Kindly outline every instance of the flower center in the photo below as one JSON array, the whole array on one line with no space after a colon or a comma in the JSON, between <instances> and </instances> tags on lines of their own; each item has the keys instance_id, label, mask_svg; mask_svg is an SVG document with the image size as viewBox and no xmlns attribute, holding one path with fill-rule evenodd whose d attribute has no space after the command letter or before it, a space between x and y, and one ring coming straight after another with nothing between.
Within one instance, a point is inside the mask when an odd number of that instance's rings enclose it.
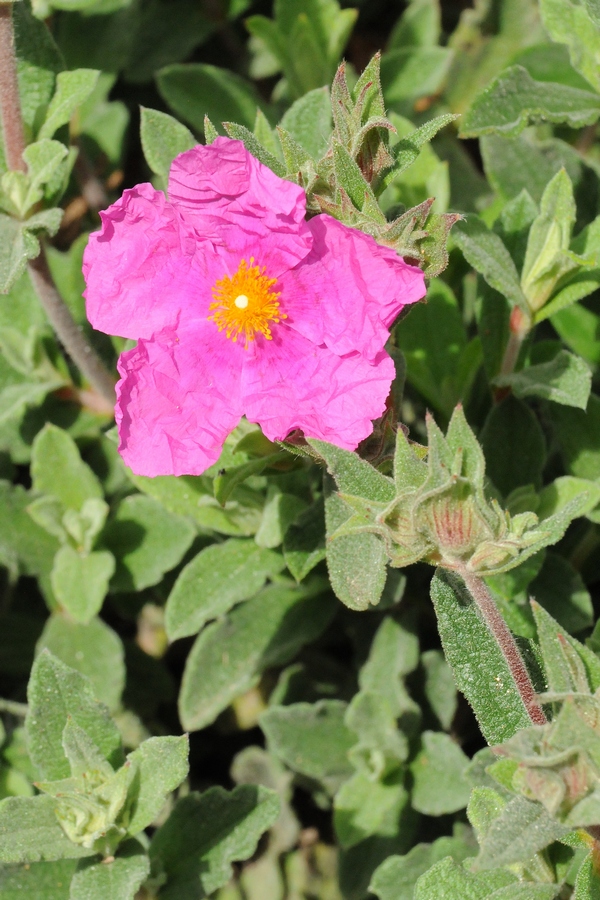
<instances>
[{"instance_id":1,"label":"flower center","mask_svg":"<svg viewBox=\"0 0 600 900\"><path fill-rule=\"evenodd\" d=\"M280 293L271 289L278 279L266 277L266 268L254 264L254 258L250 257L249 265L243 258L234 276L226 276L216 282L212 290L214 301L209 308L213 313L207 318L214 321L220 331L225 330L227 338L231 338L235 343L241 334L247 347L250 341L254 340L257 332L261 334L268 340L272 339L270 323L277 323L288 317L280 311L279 301Z\"/></svg>"}]
</instances>

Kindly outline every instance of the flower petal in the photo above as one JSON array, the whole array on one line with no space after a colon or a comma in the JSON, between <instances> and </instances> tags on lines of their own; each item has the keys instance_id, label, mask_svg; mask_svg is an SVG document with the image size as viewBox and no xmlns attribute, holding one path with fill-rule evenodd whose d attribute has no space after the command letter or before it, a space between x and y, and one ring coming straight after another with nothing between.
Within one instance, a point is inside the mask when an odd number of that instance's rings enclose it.
<instances>
[{"instance_id":1,"label":"flower petal","mask_svg":"<svg viewBox=\"0 0 600 900\"><path fill-rule=\"evenodd\" d=\"M92 233L84 254L83 271L87 286L85 293L88 318L93 326L105 332L135 339L149 336L164 327L175 325L181 308L189 294L187 279L198 242L162 193L154 190L150 184L142 184L130 190L126 190L120 200L101 213L102 227L100 231Z\"/></svg>"},{"instance_id":2,"label":"flower petal","mask_svg":"<svg viewBox=\"0 0 600 900\"><path fill-rule=\"evenodd\" d=\"M306 437L320 438L351 451L372 432L372 421L384 412L385 404L395 372L394 363L383 350L370 362L357 352L339 357L324 345L318 346L283 324L276 329L271 342L259 337L248 350L248 357L243 367L242 388L243 408L248 420L259 423L269 440L282 440L294 429L302 429Z\"/></svg>"},{"instance_id":3,"label":"flower petal","mask_svg":"<svg viewBox=\"0 0 600 900\"><path fill-rule=\"evenodd\" d=\"M168 193L171 200L200 234L215 238L215 230L220 223L229 224L241 222L243 228L255 231L278 231L292 235L305 230L305 194L303 189L289 181L282 179L248 153L242 142L219 136L210 146L199 145L175 158L170 169Z\"/></svg>"},{"instance_id":4,"label":"flower petal","mask_svg":"<svg viewBox=\"0 0 600 900\"><path fill-rule=\"evenodd\" d=\"M218 459L225 439L241 419L240 385L244 353L243 347L228 340L210 323L201 323L184 333L167 328L147 341L142 339L134 349L121 355L119 362L119 371L122 377L117 386L117 403L116 416L120 437L119 450L124 460L136 474L149 476L164 475L200 474Z\"/></svg>"},{"instance_id":5,"label":"flower petal","mask_svg":"<svg viewBox=\"0 0 600 900\"><path fill-rule=\"evenodd\" d=\"M391 249L377 244L373 238L341 223L324 213L307 222L314 239L312 251L302 264L282 277L282 307L288 315L288 325L318 344L324 343L339 355L357 351L372 361L383 348L389 336L388 328L403 307L422 298L426 292L423 274L420 269L409 265Z\"/></svg>"}]
</instances>

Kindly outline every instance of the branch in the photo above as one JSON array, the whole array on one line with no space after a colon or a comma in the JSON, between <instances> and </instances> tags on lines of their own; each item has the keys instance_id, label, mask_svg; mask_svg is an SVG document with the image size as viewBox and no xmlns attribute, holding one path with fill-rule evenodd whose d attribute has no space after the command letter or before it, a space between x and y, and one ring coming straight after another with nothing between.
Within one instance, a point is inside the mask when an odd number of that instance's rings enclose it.
<instances>
[{"instance_id":1,"label":"branch","mask_svg":"<svg viewBox=\"0 0 600 900\"><path fill-rule=\"evenodd\" d=\"M29 272L34 288L56 334L68 353L90 384L106 402L105 411L112 413L115 400L115 381L85 337L81 329L74 320L68 308L57 291L47 262L43 243L40 255L29 263Z\"/></svg>"},{"instance_id":2,"label":"branch","mask_svg":"<svg viewBox=\"0 0 600 900\"><path fill-rule=\"evenodd\" d=\"M87 341L58 292L54 283L47 262L42 241L40 255L29 263L28 269L38 297L59 339L69 355L95 390L104 399L104 410L112 414L115 398L114 379ZM11 170L28 171L22 155L25 148L23 124L18 86L11 3L4 3L0 0L0 108L7 165Z\"/></svg>"}]
</instances>

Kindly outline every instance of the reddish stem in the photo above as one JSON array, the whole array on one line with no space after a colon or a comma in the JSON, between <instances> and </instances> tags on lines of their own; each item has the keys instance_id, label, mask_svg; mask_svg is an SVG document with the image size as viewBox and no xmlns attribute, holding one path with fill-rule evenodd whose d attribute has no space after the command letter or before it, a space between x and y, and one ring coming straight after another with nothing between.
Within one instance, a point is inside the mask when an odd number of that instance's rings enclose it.
<instances>
[{"instance_id":1,"label":"reddish stem","mask_svg":"<svg viewBox=\"0 0 600 900\"><path fill-rule=\"evenodd\" d=\"M486 624L497 643L504 657L519 695L533 725L545 725L547 721L525 665L513 636L505 622L483 580L461 565L456 568L478 608Z\"/></svg>"},{"instance_id":2,"label":"reddish stem","mask_svg":"<svg viewBox=\"0 0 600 900\"><path fill-rule=\"evenodd\" d=\"M12 3L0 3L0 111L1 115L7 166L12 170L26 171L26 165L22 157L22 153L26 146L25 142L18 85L12 18Z\"/></svg>"}]
</instances>

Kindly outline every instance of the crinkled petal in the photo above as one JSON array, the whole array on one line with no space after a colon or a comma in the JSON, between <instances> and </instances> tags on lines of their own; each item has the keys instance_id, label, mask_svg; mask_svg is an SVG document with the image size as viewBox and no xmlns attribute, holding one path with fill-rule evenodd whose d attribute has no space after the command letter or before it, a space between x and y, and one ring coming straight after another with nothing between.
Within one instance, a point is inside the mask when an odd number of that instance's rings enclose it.
<instances>
[{"instance_id":1,"label":"crinkled petal","mask_svg":"<svg viewBox=\"0 0 600 900\"><path fill-rule=\"evenodd\" d=\"M221 137L208 146L197 146L175 158L170 169L168 194L170 199L199 234L217 241L220 225L237 224L249 233L262 234L271 231L279 232L284 240L298 238L307 241L308 227L304 220L306 198L302 188L279 177L248 153L242 142Z\"/></svg>"},{"instance_id":2,"label":"crinkled petal","mask_svg":"<svg viewBox=\"0 0 600 900\"><path fill-rule=\"evenodd\" d=\"M272 342L259 337L248 350L248 357L244 365L242 384L242 399L244 411L248 420L259 423L269 440L282 440L293 430L302 429L306 437L320 438L352 451L372 430L372 421L382 414L395 372L394 363L384 350L371 361L357 353L339 356L323 345L318 346L283 324L274 331Z\"/></svg>"},{"instance_id":3,"label":"crinkled petal","mask_svg":"<svg viewBox=\"0 0 600 900\"><path fill-rule=\"evenodd\" d=\"M188 277L198 242L171 204L148 184L142 184L130 190L126 190L120 200L101 213L102 229L91 234L84 254L83 271L87 286L85 293L88 318L94 327L108 333L131 338L149 337L156 331L176 324L181 309L189 295Z\"/></svg>"},{"instance_id":4,"label":"crinkled petal","mask_svg":"<svg viewBox=\"0 0 600 900\"><path fill-rule=\"evenodd\" d=\"M391 249L381 246L371 237L345 225L323 213L307 222L314 239L312 251L300 265L282 277L282 307L287 313L290 326L317 344L324 343L339 355L358 351L368 359L374 359L383 348L389 336L388 328L404 306L422 298L426 292L423 273L420 269L409 265Z\"/></svg>"},{"instance_id":5,"label":"crinkled petal","mask_svg":"<svg viewBox=\"0 0 600 900\"><path fill-rule=\"evenodd\" d=\"M241 419L240 387L244 348L228 340L210 323L201 323L196 327L179 333L173 329L165 329L150 340L141 340L134 349L121 355L119 362L120 381L117 386L117 402L116 415L120 438L119 450L124 460L136 474L149 476L166 475L200 474L218 459L225 439Z\"/></svg>"}]
</instances>

